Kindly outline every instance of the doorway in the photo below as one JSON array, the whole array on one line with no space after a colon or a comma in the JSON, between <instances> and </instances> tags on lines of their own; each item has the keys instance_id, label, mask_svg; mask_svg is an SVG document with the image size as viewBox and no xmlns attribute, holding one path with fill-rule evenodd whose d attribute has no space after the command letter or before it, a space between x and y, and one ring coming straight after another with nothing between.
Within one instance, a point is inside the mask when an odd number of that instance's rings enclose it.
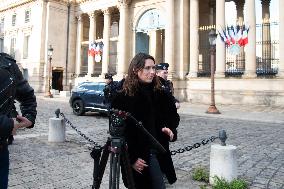
<instances>
[{"instance_id":1,"label":"doorway","mask_svg":"<svg viewBox=\"0 0 284 189\"><path fill-rule=\"evenodd\" d=\"M63 83L62 85L63 79L63 68L59 69L61 68L56 68L52 70L52 89L58 90L61 91L63 90Z\"/></svg>"},{"instance_id":2,"label":"doorway","mask_svg":"<svg viewBox=\"0 0 284 189\"><path fill-rule=\"evenodd\" d=\"M136 54L140 52L146 53L152 55L158 63L159 62L164 62L165 58L165 21L164 17L160 12L158 9L150 9L143 13L142 15L138 21L136 28L135 43L135 50Z\"/></svg>"}]
</instances>

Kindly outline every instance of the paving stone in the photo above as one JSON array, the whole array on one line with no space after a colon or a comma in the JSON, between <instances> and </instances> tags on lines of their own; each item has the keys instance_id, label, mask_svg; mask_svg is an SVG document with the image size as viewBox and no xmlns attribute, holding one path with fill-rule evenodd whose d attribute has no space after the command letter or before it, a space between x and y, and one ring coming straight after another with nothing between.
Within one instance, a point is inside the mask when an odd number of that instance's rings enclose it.
<instances>
[{"instance_id":1,"label":"paving stone","mask_svg":"<svg viewBox=\"0 0 284 189\"><path fill-rule=\"evenodd\" d=\"M71 189L91 188L92 183L93 165L93 160L90 156L90 143L80 136L70 127L66 126L66 142L62 143L51 143L47 142L48 134L48 119L55 116L54 112L56 108L60 108L68 119L81 131L100 145L104 145L108 136L108 118L95 113L89 113L84 116L74 116L68 102L68 98L56 97L52 99L44 98L41 94L37 95L38 105L38 114L35 127L32 129L25 129L18 132L13 145L9 146L11 160L9 189L36 188L45 189L73 188ZM185 103L182 103L179 111L181 116L181 121L178 131L179 134L177 142L171 143L172 150L191 145L211 136L218 136L219 129L225 129L228 136L227 144L236 145L239 168L238 172L240 177L248 180L251 189L272 189L283 188L284 182L284 170L283 166L284 158L283 146L284 142L284 110L276 107L272 108L263 107L227 106L217 106L222 114L218 115L211 115L203 113L209 106ZM173 159L176 169L178 180L174 185L167 185L167 188L190 189L198 188L204 184L192 180L191 174L194 167L201 166L209 169L210 151L210 144L183 153L174 155ZM108 162L102 182L101 189L108 188L109 162ZM120 189L126 189L125 188L120 180ZM212 143L216 144L220 142L216 140Z\"/></svg>"}]
</instances>

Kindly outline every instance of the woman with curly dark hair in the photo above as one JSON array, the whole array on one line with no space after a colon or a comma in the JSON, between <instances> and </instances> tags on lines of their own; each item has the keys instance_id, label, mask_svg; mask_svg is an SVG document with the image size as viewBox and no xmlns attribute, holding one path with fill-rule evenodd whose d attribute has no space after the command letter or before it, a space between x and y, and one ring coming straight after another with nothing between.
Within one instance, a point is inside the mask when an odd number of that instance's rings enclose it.
<instances>
[{"instance_id":1,"label":"woman with curly dark hair","mask_svg":"<svg viewBox=\"0 0 284 189\"><path fill-rule=\"evenodd\" d=\"M117 95L112 103L113 108L129 112L139 121L141 121L146 130L152 134L163 146L167 150L166 154L161 154L155 150L149 141L132 122L127 122L125 133L126 142L127 142L130 161L133 169L133 174L136 188L140 189L164 189L165 187L163 176L165 174L170 184L174 183L176 180L176 176L169 149L169 141L175 141L177 138L177 131L176 129L179 123L179 116L175 107L175 105L171 98L162 88L158 78L155 74L155 61L153 57L144 53L138 53L132 60L129 66L127 78L126 76L121 92ZM123 183L127 186L126 182Z\"/></svg>"}]
</instances>

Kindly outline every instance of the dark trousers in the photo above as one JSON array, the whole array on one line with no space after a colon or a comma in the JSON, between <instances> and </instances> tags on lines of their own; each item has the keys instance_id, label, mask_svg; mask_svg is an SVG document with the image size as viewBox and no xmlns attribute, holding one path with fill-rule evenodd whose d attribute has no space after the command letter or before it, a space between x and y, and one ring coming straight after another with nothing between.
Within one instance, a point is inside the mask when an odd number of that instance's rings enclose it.
<instances>
[{"instance_id":1,"label":"dark trousers","mask_svg":"<svg viewBox=\"0 0 284 189\"><path fill-rule=\"evenodd\" d=\"M160 167L159 163L155 154L150 154L149 163L149 169L152 186L152 189L165 189L165 184L163 178L163 174Z\"/></svg>"},{"instance_id":2,"label":"dark trousers","mask_svg":"<svg viewBox=\"0 0 284 189\"><path fill-rule=\"evenodd\" d=\"M1 146L0 151L0 189L7 189L8 187L8 183L9 167L9 153L8 148L5 144L5 146Z\"/></svg>"}]
</instances>

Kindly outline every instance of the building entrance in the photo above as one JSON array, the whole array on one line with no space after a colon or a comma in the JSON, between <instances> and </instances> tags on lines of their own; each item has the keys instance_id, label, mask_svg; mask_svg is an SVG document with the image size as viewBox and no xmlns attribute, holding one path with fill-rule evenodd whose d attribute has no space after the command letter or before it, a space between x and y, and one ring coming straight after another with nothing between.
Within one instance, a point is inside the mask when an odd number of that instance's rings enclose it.
<instances>
[{"instance_id":1,"label":"building entrance","mask_svg":"<svg viewBox=\"0 0 284 189\"><path fill-rule=\"evenodd\" d=\"M153 56L156 60L156 62L164 62L165 58L165 26L165 22L164 18L157 9L153 9L146 11L140 18L136 27L135 46L135 52L137 53L141 52L149 54Z\"/></svg>"},{"instance_id":2,"label":"building entrance","mask_svg":"<svg viewBox=\"0 0 284 189\"><path fill-rule=\"evenodd\" d=\"M52 74L52 89L58 90L61 91L63 90L63 83L62 85L63 79L63 68L59 67L60 68L56 67L54 69L53 67Z\"/></svg>"}]
</instances>

